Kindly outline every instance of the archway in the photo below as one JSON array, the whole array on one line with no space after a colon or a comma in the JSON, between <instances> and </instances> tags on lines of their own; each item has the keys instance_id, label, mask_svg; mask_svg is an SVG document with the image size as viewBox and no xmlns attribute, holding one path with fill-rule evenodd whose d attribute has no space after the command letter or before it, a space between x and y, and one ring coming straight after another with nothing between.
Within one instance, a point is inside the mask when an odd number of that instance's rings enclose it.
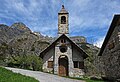
<instances>
[{"instance_id":1,"label":"archway","mask_svg":"<svg viewBox=\"0 0 120 82\"><path fill-rule=\"evenodd\" d=\"M58 61L59 65L58 70L59 68L59 75L62 76L68 76L68 70L69 72L68 67L68 57L64 55L60 56Z\"/></svg>"},{"instance_id":2,"label":"archway","mask_svg":"<svg viewBox=\"0 0 120 82\"><path fill-rule=\"evenodd\" d=\"M61 18L61 24L66 24L66 18L67 17L63 16Z\"/></svg>"}]
</instances>

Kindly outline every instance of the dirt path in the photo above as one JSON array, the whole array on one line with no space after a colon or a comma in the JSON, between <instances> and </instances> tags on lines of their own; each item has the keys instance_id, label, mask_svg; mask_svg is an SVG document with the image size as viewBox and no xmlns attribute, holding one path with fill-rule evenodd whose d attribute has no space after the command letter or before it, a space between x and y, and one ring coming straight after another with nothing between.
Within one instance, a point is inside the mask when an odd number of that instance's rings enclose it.
<instances>
[{"instance_id":1,"label":"dirt path","mask_svg":"<svg viewBox=\"0 0 120 82\"><path fill-rule=\"evenodd\" d=\"M12 72L20 73L24 75L33 77L41 82L86 82L84 81L83 81L71 79L66 78L55 75L41 72L37 71L33 71L21 69L15 68L6 67L4 68L14 71Z\"/></svg>"}]
</instances>

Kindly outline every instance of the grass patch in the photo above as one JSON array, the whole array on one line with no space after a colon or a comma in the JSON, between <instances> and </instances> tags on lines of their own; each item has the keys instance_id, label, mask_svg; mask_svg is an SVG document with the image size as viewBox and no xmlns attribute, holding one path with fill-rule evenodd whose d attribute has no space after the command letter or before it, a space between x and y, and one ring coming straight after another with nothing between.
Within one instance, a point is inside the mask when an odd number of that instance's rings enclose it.
<instances>
[{"instance_id":1,"label":"grass patch","mask_svg":"<svg viewBox=\"0 0 120 82\"><path fill-rule=\"evenodd\" d=\"M0 82L40 82L32 77L27 76L19 74L20 73L13 73L13 72L2 67L0 67Z\"/></svg>"},{"instance_id":2,"label":"grass patch","mask_svg":"<svg viewBox=\"0 0 120 82\"><path fill-rule=\"evenodd\" d=\"M85 79L86 82L105 82L102 80L95 80Z\"/></svg>"},{"instance_id":3,"label":"grass patch","mask_svg":"<svg viewBox=\"0 0 120 82\"><path fill-rule=\"evenodd\" d=\"M104 81L100 79L96 80L92 80L88 78L84 78L72 77L65 77L67 78L79 80L83 80L87 82L104 82Z\"/></svg>"}]
</instances>

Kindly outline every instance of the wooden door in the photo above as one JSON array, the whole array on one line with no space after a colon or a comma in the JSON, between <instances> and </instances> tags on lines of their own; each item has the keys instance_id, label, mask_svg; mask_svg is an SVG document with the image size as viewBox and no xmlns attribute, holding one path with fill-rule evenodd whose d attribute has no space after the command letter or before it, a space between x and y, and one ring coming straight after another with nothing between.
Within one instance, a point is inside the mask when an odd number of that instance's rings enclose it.
<instances>
[{"instance_id":1,"label":"wooden door","mask_svg":"<svg viewBox=\"0 0 120 82\"><path fill-rule=\"evenodd\" d=\"M68 60L64 58L60 58L62 59L59 59L59 75L62 76L68 76Z\"/></svg>"}]
</instances>

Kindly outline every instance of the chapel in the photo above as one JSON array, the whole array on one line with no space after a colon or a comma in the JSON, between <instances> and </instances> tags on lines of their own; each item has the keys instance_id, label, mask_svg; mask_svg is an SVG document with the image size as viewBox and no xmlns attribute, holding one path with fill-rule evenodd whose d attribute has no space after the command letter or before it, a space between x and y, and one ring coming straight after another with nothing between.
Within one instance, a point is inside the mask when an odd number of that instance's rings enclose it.
<instances>
[{"instance_id":1,"label":"chapel","mask_svg":"<svg viewBox=\"0 0 120 82\"><path fill-rule=\"evenodd\" d=\"M44 50L40 53L40 57L43 59L43 71L53 73L61 76L65 76L78 77L85 74L84 69L84 58L85 60L88 56L82 48L78 46L75 42L70 39L69 34L69 14L67 10L65 8L63 4L62 7L60 11L58 13L58 36L56 40L52 43Z\"/></svg>"}]
</instances>

